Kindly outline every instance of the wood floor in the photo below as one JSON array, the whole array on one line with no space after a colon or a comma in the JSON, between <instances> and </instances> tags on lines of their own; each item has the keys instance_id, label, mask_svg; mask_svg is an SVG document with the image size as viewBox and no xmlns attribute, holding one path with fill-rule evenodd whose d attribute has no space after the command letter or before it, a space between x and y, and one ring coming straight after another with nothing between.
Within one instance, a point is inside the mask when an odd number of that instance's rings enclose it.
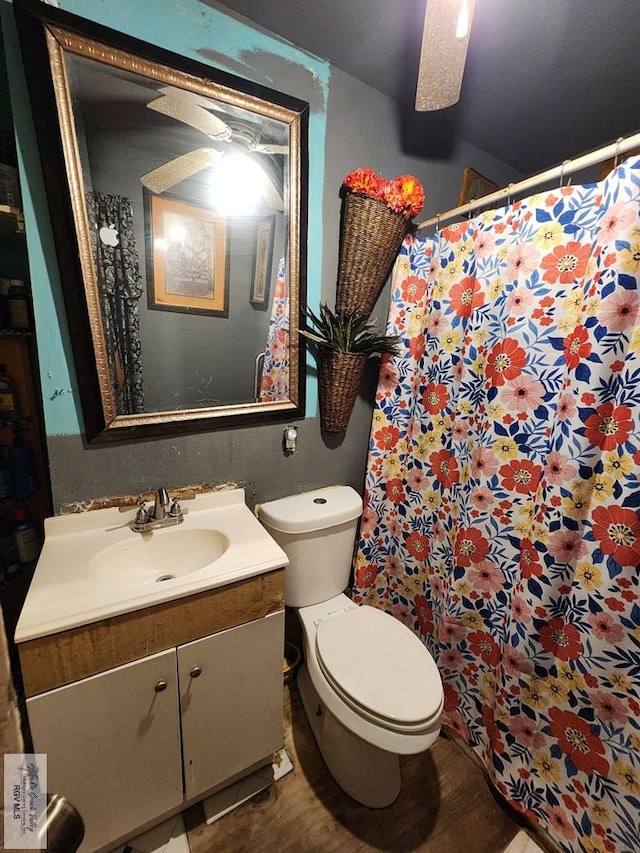
<instances>
[{"instance_id":1,"label":"wood floor","mask_svg":"<svg viewBox=\"0 0 640 853\"><path fill-rule=\"evenodd\" d=\"M289 684L285 689L285 746L294 765L293 771L263 792L209 826L204 823L201 807L196 805L184 814L191 853L261 853L266 850L281 853L348 853L359 851L454 853L502 853L521 827L510 818L493 797L481 769L450 740L441 736L428 753L405 759L402 768L403 788L394 805L382 810L373 810L355 803L336 784L326 769L304 714L297 689Z\"/></svg>"}]
</instances>

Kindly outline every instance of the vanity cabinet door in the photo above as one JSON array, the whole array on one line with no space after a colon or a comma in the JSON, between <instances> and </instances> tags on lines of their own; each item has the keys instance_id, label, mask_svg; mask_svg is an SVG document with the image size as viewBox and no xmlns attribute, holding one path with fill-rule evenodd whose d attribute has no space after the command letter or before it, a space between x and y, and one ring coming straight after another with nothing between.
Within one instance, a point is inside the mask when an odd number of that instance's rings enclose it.
<instances>
[{"instance_id":1,"label":"vanity cabinet door","mask_svg":"<svg viewBox=\"0 0 640 853\"><path fill-rule=\"evenodd\" d=\"M171 649L27 699L28 716L36 752L47 753L48 791L64 795L79 809L85 824L85 837L79 851L92 851L115 840L183 802L176 660L175 649Z\"/></svg>"},{"instance_id":2,"label":"vanity cabinet door","mask_svg":"<svg viewBox=\"0 0 640 853\"><path fill-rule=\"evenodd\" d=\"M188 800L222 783L252 766L268 759L283 746L283 678L282 659L284 639L284 611L279 612L179 647L178 658L185 786L185 795Z\"/></svg>"}]
</instances>

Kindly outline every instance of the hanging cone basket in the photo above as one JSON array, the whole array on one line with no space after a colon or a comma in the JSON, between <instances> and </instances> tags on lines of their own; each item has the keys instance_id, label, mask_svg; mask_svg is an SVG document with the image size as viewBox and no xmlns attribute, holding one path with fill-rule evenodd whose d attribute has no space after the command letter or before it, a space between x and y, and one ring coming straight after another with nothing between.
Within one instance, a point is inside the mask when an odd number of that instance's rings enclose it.
<instances>
[{"instance_id":1,"label":"hanging cone basket","mask_svg":"<svg viewBox=\"0 0 640 853\"><path fill-rule=\"evenodd\" d=\"M409 227L409 221L404 216L389 209L384 201L347 191L342 202L338 274L336 297L336 312L343 314L370 314L383 288Z\"/></svg>"},{"instance_id":2,"label":"hanging cone basket","mask_svg":"<svg viewBox=\"0 0 640 853\"><path fill-rule=\"evenodd\" d=\"M323 432L337 433L346 431L357 395L360 382L368 357L368 353L348 353L323 349L319 356L319 387L321 428Z\"/></svg>"}]
</instances>

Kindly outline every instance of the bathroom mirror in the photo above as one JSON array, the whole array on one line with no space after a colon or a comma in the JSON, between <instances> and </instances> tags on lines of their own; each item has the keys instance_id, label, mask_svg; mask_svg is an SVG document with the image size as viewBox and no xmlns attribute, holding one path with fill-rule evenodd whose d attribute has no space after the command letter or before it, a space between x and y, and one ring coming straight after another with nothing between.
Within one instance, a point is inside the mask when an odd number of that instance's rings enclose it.
<instances>
[{"instance_id":1,"label":"bathroom mirror","mask_svg":"<svg viewBox=\"0 0 640 853\"><path fill-rule=\"evenodd\" d=\"M304 416L304 351L299 329L305 306L308 103L168 52L32 0L15 0L14 4L40 150L88 440L129 439Z\"/></svg>"}]
</instances>

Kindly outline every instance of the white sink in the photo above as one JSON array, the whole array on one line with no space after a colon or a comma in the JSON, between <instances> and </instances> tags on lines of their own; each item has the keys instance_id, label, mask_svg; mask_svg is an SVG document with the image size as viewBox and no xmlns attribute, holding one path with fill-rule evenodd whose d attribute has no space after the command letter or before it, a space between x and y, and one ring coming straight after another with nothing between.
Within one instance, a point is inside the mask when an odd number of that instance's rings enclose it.
<instances>
[{"instance_id":1,"label":"white sink","mask_svg":"<svg viewBox=\"0 0 640 853\"><path fill-rule=\"evenodd\" d=\"M242 488L199 495L182 504L188 511L180 524L143 533L134 532L129 525L136 515L136 507L121 513L117 508L96 510L45 519L45 543L14 635L18 643L243 580L288 565L287 557L245 504Z\"/></svg>"},{"instance_id":2,"label":"white sink","mask_svg":"<svg viewBox=\"0 0 640 853\"><path fill-rule=\"evenodd\" d=\"M98 583L110 586L172 581L211 565L228 549L229 541L225 535L217 531L204 528L186 530L181 526L161 529L137 535L135 539L111 545L99 551L89 560L88 572Z\"/></svg>"}]
</instances>

